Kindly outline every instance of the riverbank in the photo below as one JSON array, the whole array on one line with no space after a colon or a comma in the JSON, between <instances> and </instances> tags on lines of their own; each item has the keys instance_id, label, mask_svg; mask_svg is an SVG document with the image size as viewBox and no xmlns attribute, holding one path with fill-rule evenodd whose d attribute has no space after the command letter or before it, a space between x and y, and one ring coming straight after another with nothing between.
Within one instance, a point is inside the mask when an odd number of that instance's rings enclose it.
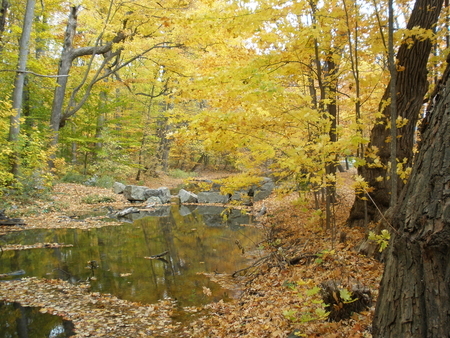
<instances>
[{"instance_id":1,"label":"riverbank","mask_svg":"<svg viewBox=\"0 0 450 338\"><path fill-rule=\"evenodd\" d=\"M102 337L122 337L123 329L111 330L100 320L91 322L89 314L100 312L95 308L105 296L109 301L103 305L105 316L109 319L108 308L110 303L125 304L129 308L156 320L154 324L149 324L149 320L127 322L128 311L116 316L114 320L115 327L120 328L121 315L130 332L153 332L152 336L210 337L286 337L295 330L303 337L371 337L370 328L381 270L381 264L354 251L354 245L364 238L364 230L345 228L345 220L354 198L353 194L351 173L341 173L338 182L338 203L335 209L335 228L326 232L320 212L314 209L312 194L291 194L281 197L274 196L255 205L255 210L260 210L263 204L268 212L259 219L265 228L266 240L257 246L264 251L253 251L244 253L254 258L257 266L233 278L229 275L209 274L210 278L226 288L241 290L234 302L217 302L201 307L194 307L184 310L195 315L183 325L169 319L177 306L172 302L156 305L154 314L149 312L149 306L123 301L114 297L91 293L83 286L69 286L66 282L49 280L41 281L33 279L18 283L17 292L3 290L2 298L11 301L23 301L31 284L36 286L34 293L40 297L28 302L34 306L43 306L49 311L54 311L70 320L80 319L77 326L90 329L78 331L78 336ZM90 227L105 226L104 221L81 222L66 216L72 213L108 206L119 208L127 203L119 195L115 195L111 190L72 184L61 184L54 187L51 198L18 208L17 213L27 221L23 229L48 227ZM318 287L332 280L344 294L356 286L368 289L373 299L372 305L360 313L354 313L348 318L335 323L325 320L326 309L321 299ZM65 308L65 304L70 303L71 296L82 294L90 310L83 309L82 304L77 305L86 316L71 307ZM154 187L165 186L170 188L180 185L180 180L156 182ZM89 197L98 196L115 200L93 204L88 203ZM63 290L64 298L55 310L51 300L59 294ZM158 324L158 310L164 318L163 325ZM56 296L46 292L55 289ZM204 290L205 296L208 297L208 290ZM2 231L12 231L10 227Z\"/></svg>"}]
</instances>

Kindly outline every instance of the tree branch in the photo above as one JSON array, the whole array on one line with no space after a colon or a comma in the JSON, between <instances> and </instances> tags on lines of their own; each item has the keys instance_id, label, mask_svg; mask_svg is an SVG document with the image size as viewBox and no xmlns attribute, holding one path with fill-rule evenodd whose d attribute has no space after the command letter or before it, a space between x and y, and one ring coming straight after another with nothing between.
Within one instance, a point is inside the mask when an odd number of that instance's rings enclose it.
<instances>
[{"instance_id":1,"label":"tree branch","mask_svg":"<svg viewBox=\"0 0 450 338\"><path fill-rule=\"evenodd\" d=\"M0 72L10 72L25 73L34 75L40 77L55 78L62 77L66 77L70 75L47 75L36 73L32 71L18 70L0 70Z\"/></svg>"}]
</instances>

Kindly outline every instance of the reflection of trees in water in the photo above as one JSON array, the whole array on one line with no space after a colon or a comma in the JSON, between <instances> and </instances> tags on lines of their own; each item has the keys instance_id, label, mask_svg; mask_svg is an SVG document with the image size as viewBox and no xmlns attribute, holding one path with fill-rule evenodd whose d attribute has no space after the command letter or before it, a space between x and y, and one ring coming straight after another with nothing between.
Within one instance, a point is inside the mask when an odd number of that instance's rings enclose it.
<instances>
[{"instance_id":1,"label":"reflection of trees in water","mask_svg":"<svg viewBox=\"0 0 450 338\"><path fill-rule=\"evenodd\" d=\"M18 251L6 251L1 259L2 266L10 271L25 270L28 276L59 278L66 280L70 278L75 282L88 279L92 271L86 268L89 261L96 260L100 266L95 271L96 280L91 280L92 291L111 293L120 298L143 302L154 302L161 298L168 296L193 304L203 303L202 286L209 287L217 295L223 292L218 285L197 273L208 272L231 273L245 266L244 259L235 242L238 238L243 247L252 245L250 239L255 237L255 229L242 227L235 225L233 211L226 223L209 226L204 222L209 214L201 214L198 210L187 215L179 213L178 206L172 206L172 212L167 217L148 217L138 220L131 224L87 230L72 229L25 231L17 238L8 235L7 242L36 243L37 238L45 242L53 242L73 244L72 248L41 249ZM156 255L166 251L169 253L163 257L167 261L143 259L145 257ZM210 215L223 222L220 213L224 208L220 208L215 215ZM236 209L236 217L242 215Z\"/></svg>"},{"instance_id":2,"label":"reflection of trees in water","mask_svg":"<svg viewBox=\"0 0 450 338\"><path fill-rule=\"evenodd\" d=\"M168 289L171 290L173 289L173 285L175 281L174 277L177 275L181 275L182 266L178 248L177 247L174 242L174 238L173 225L176 225L176 223L172 213L171 213L169 217L164 217L159 219L159 225L161 230L163 242L165 245L165 250L169 251L168 259L168 264L165 265L164 274L165 282Z\"/></svg>"},{"instance_id":3,"label":"reflection of trees in water","mask_svg":"<svg viewBox=\"0 0 450 338\"><path fill-rule=\"evenodd\" d=\"M10 303L0 302L0 338L9 337L27 338L30 337L48 337L59 338L68 337L74 335L74 326L72 322L64 320L60 317L48 314L43 314L39 312L39 308L24 307L17 303Z\"/></svg>"}]
</instances>

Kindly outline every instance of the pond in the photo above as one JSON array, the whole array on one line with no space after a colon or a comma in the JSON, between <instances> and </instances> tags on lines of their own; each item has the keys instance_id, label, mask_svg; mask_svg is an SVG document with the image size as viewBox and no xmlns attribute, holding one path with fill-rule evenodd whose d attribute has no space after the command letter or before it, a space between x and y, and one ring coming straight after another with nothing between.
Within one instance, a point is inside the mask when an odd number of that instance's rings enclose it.
<instances>
[{"instance_id":1,"label":"pond","mask_svg":"<svg viewBox=\"0 0 450 338\"><path fill-rule=\"evenodd\" d=\"M55 338L62 338L74 335L73 328L73 324L69 321L63 320L61 317L48 314L40 313L38 308L23 307L17 303L10 303L0 302L0 337L5 338L20 338L24 337L31 338L40 338L44 337Z\"/></svg>"},{"instance_id":2,"label":"pond","mask_svg":"<svg viewBox=\"0 0 450 338\"><path fill-rule=\"evenodd\" d=\"M246 250L254 250L261 237L261 230L255 227L244 226L252 221L238 210L232 210L225 219L223 215L224 207L199 206L194 211L184 206L173 205L169 208L162 209L153 214L149 213L130 214L128 222L118 226L111 226L87 230L73 229L30 230L8 234L1 239L8 244L61 243L74 245L71 247L5 251L0 258L0 273L23 270L23 276L33 276L41 278L59 278L73 282L90 280L92 292L110 293L122 299L144 303L153 303L161 299L169 297L177 300L180 306L200 305L211 301L211 297L206 297L203 292L203 286L211 290L213 300L230 300L230 291L223 289L201 273L231 273L248 265L250 261L241 251ZM159 259L145 259L162 253L166 253Z\"/></svg>"}]
</instances>

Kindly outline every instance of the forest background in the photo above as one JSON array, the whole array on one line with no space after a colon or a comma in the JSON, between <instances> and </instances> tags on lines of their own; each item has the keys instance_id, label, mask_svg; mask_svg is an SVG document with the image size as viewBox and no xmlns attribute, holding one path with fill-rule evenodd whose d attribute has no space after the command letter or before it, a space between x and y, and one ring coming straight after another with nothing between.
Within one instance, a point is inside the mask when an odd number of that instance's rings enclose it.
<instances>
[{"instance_id":1,"label":"forest background","mask_svg":"<svg viewBox=\"0 0 450 338\"><path fill-rule=\"evenodd\" d=\"M303 190L326 191L324 216L328 229L335 195L336 169L345 162L358 167L356 191L360 194L355 201L349 220L352 225L366 225L396 203L396 199L411 172L418 122L425 113L425 103L432 107L433 93L444 70L449 47L447 3L441 0L391 1L147 1L27 1L26 8L21 1L2 0L0 15L0 54L3 61L0 68L3 90L0 94L0 195L29 194L51 186L57 179L69 182L103 182L107 185L119 180L142 184L146 178L170 171L194 173L199 167L236 170L239 174L222 181L225 193L253 183L263 175L272 175L277 179L280 193ZM373 202L360 197L372 195Z\"/></svg>"},{"instance_id":2,"label":"forest background","mask_svg":"<svg viewBox=\"0 0 450 338\"><path fill-rule=\"evenodd\" d=\"M345 158L359 167L372 158L371 166L387 167L390 163L380 163L376 147L367 148L371 129L381 117L383 108L390 101L382 96L390 79L388 63L388 3L381 1L334 1L325 3L310 1L175 1L162 3L150 1L119 2L115 1L82 2L38 1L31 16L30 37L27 46L23 46L26 9L20 1L6 1L2 3L0 26L2 64L1 123L1 191L50 184L56 178L79 180L95 175L116 180L133 177L139 182L144 175L156 175L159 170L179 169L190 172L202 165L218 168L237 169L244 174L232 185L247 184L251 177L271 171L284 181L287 191L311 183L317 188L332 184L334 167ZM413 45L415 40L431 40L434 46L428 66L428 79L431 84L437 80L445 62L446 35L446 15L431 29L416 27L405 29L414 2L404 1L395 4L394 46ZM410 159L398 158L397 170L404 181L409 173ZM22 75L24 82L21 101L17 102L15 81ZM397 127L408 125L408 119L398 116ZM19 59L21 44L27 55L26 63ZM389 180L388 174L376 180Z\"/></svg>"}]
</instances>

